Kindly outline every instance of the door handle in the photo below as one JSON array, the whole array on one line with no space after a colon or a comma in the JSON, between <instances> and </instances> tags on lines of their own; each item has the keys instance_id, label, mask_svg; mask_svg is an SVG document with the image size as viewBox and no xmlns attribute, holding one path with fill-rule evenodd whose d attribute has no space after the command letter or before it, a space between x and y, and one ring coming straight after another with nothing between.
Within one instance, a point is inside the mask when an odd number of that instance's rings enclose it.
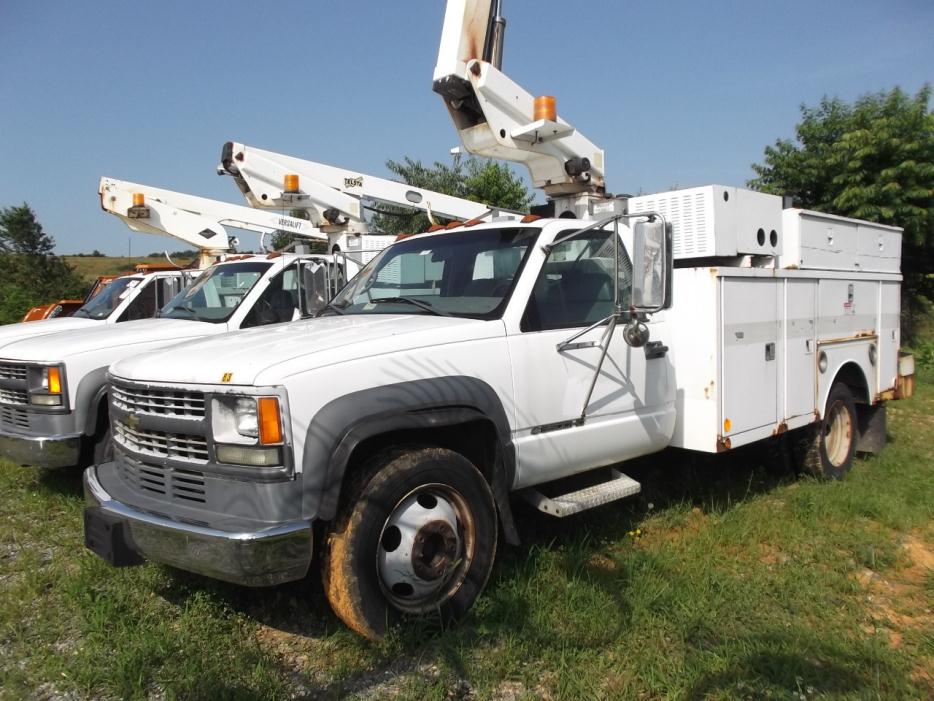
<instances>
[{"instance_id":1,"label":"door handle","mask_svg":"<svg viewBox=\"0 0 934 701\"><path fill-rule=\"evenodd\" d=\"M765 361L773 361L775 358L775 342L770 342L765 345Z\"/></svg>"}]
</instances>

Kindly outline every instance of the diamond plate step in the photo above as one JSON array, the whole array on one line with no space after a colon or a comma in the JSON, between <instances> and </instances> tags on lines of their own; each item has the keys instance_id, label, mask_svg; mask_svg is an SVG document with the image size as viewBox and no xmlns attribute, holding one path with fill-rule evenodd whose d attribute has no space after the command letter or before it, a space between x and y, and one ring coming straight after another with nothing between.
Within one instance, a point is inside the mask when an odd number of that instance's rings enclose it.
<instances>
[{"instance_id":1,"label":"diamond plate step","mask_svg":"<svg viewBox=\"0 0 934 701\"><path fill-rule=\"evenodd\" d=\"M528 488L519 492L519 495L541 511L557 517L564 517L634 495L641 491L641 484L628 476L612 468L610 479L602 483L560 496L548 497L533 488Z\"/></svg>"}]
</instances>

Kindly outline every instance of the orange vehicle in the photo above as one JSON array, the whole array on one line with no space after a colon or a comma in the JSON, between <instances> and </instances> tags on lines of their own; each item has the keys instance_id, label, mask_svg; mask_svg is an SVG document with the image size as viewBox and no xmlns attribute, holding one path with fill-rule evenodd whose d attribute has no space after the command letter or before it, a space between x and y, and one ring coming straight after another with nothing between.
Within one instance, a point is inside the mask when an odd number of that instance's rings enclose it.
<instances>
[{"instance_id":1,"label":"orange vehicle","mask_svg":"<svg viewBox=\"0 0 934 701\"><path fill-rule=\"evenodd\" d=\"M23 318L24 322L34 321L59 317L68 317L84 304L84 300L78 299L64 299L54 303L39 306L31 308Z\"/></svg>"}]
</instances>

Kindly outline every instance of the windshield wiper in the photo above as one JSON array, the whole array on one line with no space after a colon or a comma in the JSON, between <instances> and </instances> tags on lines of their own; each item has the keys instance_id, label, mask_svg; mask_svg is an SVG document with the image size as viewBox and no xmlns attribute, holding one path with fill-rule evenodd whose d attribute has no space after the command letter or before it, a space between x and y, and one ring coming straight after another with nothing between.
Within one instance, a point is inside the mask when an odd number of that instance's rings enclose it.
<instances>
[{"instance_id":1,"label":"windshield wiper","mask_svg":"<svg viewBox=\"0 0 934 701\"><path fill-rule=\"evenodd\" d=\"M400 296L388 297L371 299L370 303L374 304L381 303L406 303L420 308L430 313L441 316L452 317L453 315L448 312L434 308L430 303L410 297Z\"/></svg>"},{"instance_id":2,"label":"windshield wiper","mask_svg":"<svg viewBox=\"0 0 934 701\"><path fill-rule=\"evenodd\" d=\"M322 316L325 312L330 310L335 312L340 315L345 315L346 313L342 308L338 306L333 302L329 302L314 316Z\"/></svg>"},{"instance_id":3,"label":"windshield wiper","mask_svg":"<svg viewBox=\"0 0 934 701\"><path fill-rule=\"evenodd\" d=\"M189 319L194 320L200 320L197 311L189 305L175 305L163 315L166 318L176 318L183 319L186 317L176 317L168 316L176 312L174 311L180 310L188 312L192 315Z\"/></svg>"}]
</instances>

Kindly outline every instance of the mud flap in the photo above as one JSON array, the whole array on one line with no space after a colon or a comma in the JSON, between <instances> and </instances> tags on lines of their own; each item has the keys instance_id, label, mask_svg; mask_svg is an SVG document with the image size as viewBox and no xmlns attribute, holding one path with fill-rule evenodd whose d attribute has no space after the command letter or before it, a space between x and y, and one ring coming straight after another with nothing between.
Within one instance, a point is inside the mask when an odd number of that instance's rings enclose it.
<instances>
[{"instance_id":1,"label":"mud flap","mask_svg":"<svg viewBox=\"0 0 934 701\"><path fill-rule=\"evenodd\" d=\"M876 454L882 450L886 442L886 405L881 402L873 406L863 405L857 405L858 440L856 450L860 453Z\"/></svg>"}]
</instances>

